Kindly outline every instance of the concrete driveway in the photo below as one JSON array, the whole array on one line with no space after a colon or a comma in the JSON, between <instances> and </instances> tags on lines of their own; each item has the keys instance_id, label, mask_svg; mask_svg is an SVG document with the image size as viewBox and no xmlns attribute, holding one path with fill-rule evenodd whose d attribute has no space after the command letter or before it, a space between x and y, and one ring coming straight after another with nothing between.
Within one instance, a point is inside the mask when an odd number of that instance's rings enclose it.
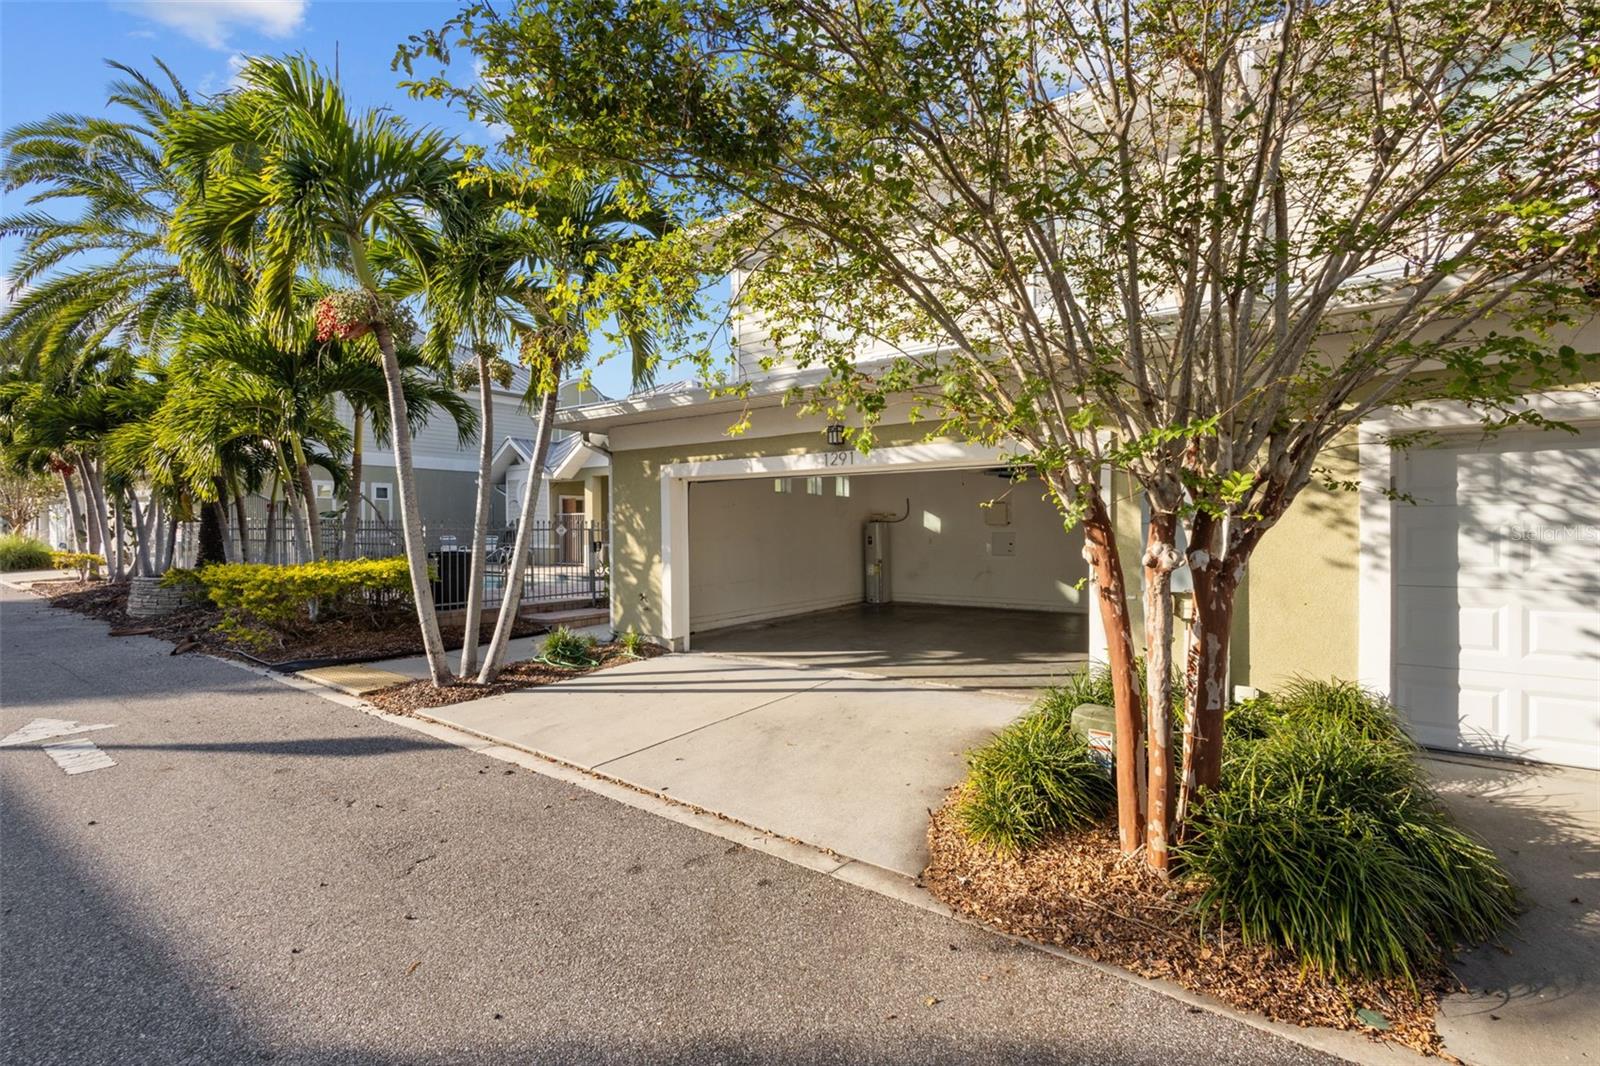
<instances>
[{"instance_id":1,"label":"concrete driveway","mask_svg":"<svg viewBox=\"0 0 1600 1066\"><path fill-rule=\"evenodd\" d=\"M964 774L963 754L1020 714L1022 706L1012 699L815 666L806 667L688 652L634 663L555 684L432 710L429 717L727 815L733 819L915 878L925 866L928 809L941 804L944 790Z\"/></svg>"}]
</instances>

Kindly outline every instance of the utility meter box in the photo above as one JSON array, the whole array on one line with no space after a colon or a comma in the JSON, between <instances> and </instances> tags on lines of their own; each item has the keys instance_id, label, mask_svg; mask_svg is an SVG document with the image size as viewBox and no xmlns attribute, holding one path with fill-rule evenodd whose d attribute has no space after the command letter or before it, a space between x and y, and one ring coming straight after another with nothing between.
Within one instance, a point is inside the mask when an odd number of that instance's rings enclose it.
<instances>
[{"instance_id":1,"label":"utility meter box","mask_svg":"<svg viewBox=\"0 0 1600 1066\"><path fill-rule=\"evenodd\" d=\"M863 531L864 579L864 602L868 604L886 604L891 602L889 566L889 536L890 522L870 520L865 523Z\"/></svg>"},{"instance_id":2,"label":"utility meter box","mask_svg":"<svg viewBox=\"0 0 1600 1066\"><path fill-rule=\"evenodd\" d=\"M1113 708L1095 704L1082 704L1073 711L1071 722L1072 729L1086 739L1091 757L1104 768L1110 777L1114 769L1115 753L1115 712Z\"/></svg>"}]
</instances>

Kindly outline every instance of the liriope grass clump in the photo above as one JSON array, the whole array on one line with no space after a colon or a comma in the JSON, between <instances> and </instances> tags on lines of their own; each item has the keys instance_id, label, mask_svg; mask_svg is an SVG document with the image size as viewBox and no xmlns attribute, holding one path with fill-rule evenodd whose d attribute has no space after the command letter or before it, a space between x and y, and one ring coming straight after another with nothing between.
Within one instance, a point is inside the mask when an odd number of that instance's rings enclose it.
<instances>
[{"instance_id":1,"label":"liriope grass clump","mask_svg":"<svg viewBox=\"0 0 1600 1066\"><path fill-rule=\"evenodd\" d=\"M1106 770L1094 760L1083 737L1071 729L1071 711L1082 703L1109 702L1109 680L1087 672L1044 694L1032 710L968 755L968 771L956 813L968 838L1001 854L1011 854L1035 845L1049 832L1085 828L1101 822L1110 811L1116 793Z\"/></svg>"},{"instance_id":2,"label":"liriope grass clump","mask_svg":"<svg viewBox=\"0 0 1600 1066\"><path fill-rule=\"evenodd\" d=\"M1413 745L1401 726L1396 708L1385 697L1357 683L1335 679L1320 680L1298 677L1272 694L1270 701L1282 725L1318 729L1343 729L1363 738L1411 750Z\"/></svg>"},{"instance_id":3,"label":"liriope grass clump","mask_svg":"<svg viewBox=\"0 0 1600 1066\"><path fill-rule=\"evenodd\" d=\"M1205 796L1179 853L1185 872L1205 886L1199 905L1212 918L1237 923L1246 942L1290 949L1308 966L1336 975L1414 978L1439 966L1455 945L1482 941L1506 925L1515 914L1515 889L1492 851L1457 826L1428 783L1389 705L1351 685L1301 682L1273 701L1272 709L1252 708L1251 727L1265 723L1261 736L1232 739L1221 790Z\"/></svg>"}]
</instances>

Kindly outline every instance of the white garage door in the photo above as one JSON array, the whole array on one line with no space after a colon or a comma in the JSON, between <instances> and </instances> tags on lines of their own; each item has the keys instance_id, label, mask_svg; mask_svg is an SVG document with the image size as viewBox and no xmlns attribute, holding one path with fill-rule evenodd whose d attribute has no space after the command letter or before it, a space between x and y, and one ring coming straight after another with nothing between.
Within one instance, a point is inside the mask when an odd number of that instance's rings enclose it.
<instances>
[{"instance_id":1,"label":"white garage door","mask_svg":"<svg viewBox=\"0 0 1600 1066\"><path fill-rule=\"evenodd\" d=\"M1419 449L1397 460L1396 488L1416 500L1394 504L1394 675L1396 703L1408 714L1416 740L1430 746L1600 769L1600 431L1579 435L1543 430L1450 449Z\"/></svg>"}]
</instances>

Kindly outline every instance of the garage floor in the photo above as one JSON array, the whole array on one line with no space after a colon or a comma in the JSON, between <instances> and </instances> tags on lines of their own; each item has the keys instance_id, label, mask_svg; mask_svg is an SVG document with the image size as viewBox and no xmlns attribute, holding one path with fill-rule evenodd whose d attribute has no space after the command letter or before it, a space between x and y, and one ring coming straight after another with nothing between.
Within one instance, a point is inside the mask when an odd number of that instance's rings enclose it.
<instances>
[{"instance_id":1,"label":"garage floor","mask_svg":"<svg viewBox=\"0 0 1600 1066\"><path fill-rule=\"evenodd\" d=\"M1087 660L1088 622L1084 614L910 604L862 605L693 635L693 650L715 654L747 655L784 663L861 671L895 679L934 683L967 690L992 692L1025 699L1082 667Z\"/></svg>"}]
</instances>

